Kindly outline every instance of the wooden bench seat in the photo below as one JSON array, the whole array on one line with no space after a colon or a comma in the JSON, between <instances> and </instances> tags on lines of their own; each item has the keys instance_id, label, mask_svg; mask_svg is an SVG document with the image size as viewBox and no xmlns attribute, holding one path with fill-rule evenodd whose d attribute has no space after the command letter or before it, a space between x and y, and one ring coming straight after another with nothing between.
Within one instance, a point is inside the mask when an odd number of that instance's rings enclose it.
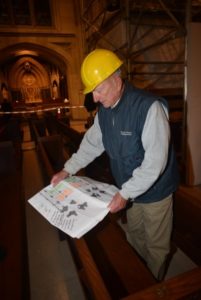
<instances>
[{"instance_id":1,"label":"wooden bench seat","mask_svg":"<svg viewBox=\"0 0 201 300\"><path fill-rule=\"evenodd\" d=\"M178 190L175 195L174 208L174 224L173 239L178 246L193 260L196 264L201 266L201 187L194 187L180 186Z\"/></svg>"}]
</instances>

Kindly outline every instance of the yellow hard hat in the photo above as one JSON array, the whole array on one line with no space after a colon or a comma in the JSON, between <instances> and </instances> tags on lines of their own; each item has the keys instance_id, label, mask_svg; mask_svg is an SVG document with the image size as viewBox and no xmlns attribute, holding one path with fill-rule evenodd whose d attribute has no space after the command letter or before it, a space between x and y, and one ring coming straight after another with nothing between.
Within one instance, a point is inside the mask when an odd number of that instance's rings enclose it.
<instances>
[{"instance_id":1,"label":"yellow hard hat","mask_svg":"<svg viewBox=\"0 0 201 300\"><path fill-rule=\"evenodd\" d=\"M93 91L97 85L98 85L107 78L119 68L123 63L118 57L118 56L111 51L104 49L96 49L87 55L82 64L81 69L81 75L82 81L85 87L84 92L84 94L86 94Z\"/></svg>"}]
</instances>

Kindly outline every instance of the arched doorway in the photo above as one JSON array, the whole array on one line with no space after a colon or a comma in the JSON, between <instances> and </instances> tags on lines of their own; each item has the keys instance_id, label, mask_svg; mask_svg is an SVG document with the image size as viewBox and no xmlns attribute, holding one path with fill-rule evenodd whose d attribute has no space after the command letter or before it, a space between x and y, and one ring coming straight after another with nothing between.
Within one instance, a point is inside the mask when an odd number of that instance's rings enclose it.
<instances>
[{"instance_id":1,"label":"arched doorway","mask_svg":"<svg viewBox=\"0 0 201 300\"><path fill-rule=\"evenodd\" d=\"M66 98L68 98L67 71L67 66L65 61L58 54L53 52L51 49L32 44L21 44L2 50L2 58L0 62L0 82L6 84L10 97L10 101L15 105L16 103L25 105L46 103L50 103L55 100L62 101ZM1 96L2 101L3 96Z\"/></svg>"}]
</instances>

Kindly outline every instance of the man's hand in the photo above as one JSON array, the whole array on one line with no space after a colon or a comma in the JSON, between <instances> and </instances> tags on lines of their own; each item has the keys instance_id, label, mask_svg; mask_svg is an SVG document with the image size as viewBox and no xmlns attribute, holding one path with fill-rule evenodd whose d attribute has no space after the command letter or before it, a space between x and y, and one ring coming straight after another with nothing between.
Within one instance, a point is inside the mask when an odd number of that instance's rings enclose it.
<instances>
[{"instance_id":1,"label":"man's hand","mask_svg":"<svg viewBox=\"0 0 201 300\"><path fill-rule=\"evenodd\" d=\"M69 176L69 173L67 171L63 170L59 172L54 175L51 180L51 184L54 186L55 186L62 180Z\"/></svg>"},{"instance_id":2,"label":"man's hand","mask_svg":"<svg viewBox=\"0 0 201 300\"><path fill-rule=\"evenodd\" d=\"M109 207L111 213L115 213L123 209L123 207L124 209L127 203L127 200L123 198L119 192L117 192L114 196L108 207Z\"/></svg>"}]
</instances>

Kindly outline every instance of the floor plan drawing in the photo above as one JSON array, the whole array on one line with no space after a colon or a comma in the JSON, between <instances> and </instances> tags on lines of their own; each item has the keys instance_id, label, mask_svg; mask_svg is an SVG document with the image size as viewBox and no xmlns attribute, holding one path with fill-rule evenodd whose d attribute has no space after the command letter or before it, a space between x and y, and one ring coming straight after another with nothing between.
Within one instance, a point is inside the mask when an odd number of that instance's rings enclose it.
<instances>
[{"instance_id":1,"label":"floor plan drawing","mask_svg":"<svg viewBox=\"0 0 201 300\"><path fill-rule=\"evenodd\" d=\"M109 202L111 201L113 196L118 190L116 187L90 179L90 178L84 177L72 176L60 182L53 188L50 184L27 201L53 225L73 237L79 238L92 228L106 216L109 211L108 206Z\"/></svg>"}]
</instances>

